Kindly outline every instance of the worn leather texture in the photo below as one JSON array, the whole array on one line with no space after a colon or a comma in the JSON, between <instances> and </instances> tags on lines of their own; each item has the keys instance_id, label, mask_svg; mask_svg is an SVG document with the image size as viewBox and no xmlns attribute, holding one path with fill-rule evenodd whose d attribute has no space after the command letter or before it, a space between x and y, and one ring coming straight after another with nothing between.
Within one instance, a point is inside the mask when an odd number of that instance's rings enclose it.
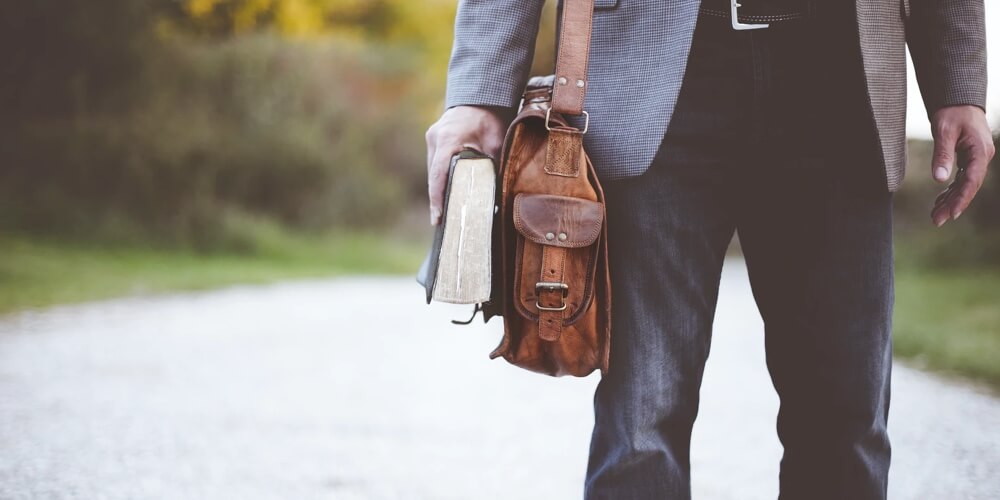
<instances>
[{"instance_id":1,"label":"worn leather texture","mask_svg":"<svg viewBox=\"0 0 1000 500\"><path fill-rule=\"evenodd\" d=\"M560 113L579 116L584 110L584 104L588 75L588 66L593 18L594 0L564 0L561 14L557 61L555 71L555 84L553 88L552 105L553 110Z\"/></svg>"},{"instance_id":2,"label":"worn leather texture","mask_svg":"<svg viewBox=\"0 0 1000 500\"><path fill-rule=\"evenodd\" d=\"M484 305L484 318L503 315L504 336L490 358L501 357L519 367L554 376L586 376L595 370L608 371L611 327L611 292L608 260L604 197L594 167L583 148L580 131L567 124L564 116L553 111L549 117L549 130L546 126L546 115L550 105L553 78L532 80L524 95L523 106L508 130L500 162L499 183L501 219L494 237L500 243L499 256L493 276L501 298Z\"/></svg>"}]
</instances>

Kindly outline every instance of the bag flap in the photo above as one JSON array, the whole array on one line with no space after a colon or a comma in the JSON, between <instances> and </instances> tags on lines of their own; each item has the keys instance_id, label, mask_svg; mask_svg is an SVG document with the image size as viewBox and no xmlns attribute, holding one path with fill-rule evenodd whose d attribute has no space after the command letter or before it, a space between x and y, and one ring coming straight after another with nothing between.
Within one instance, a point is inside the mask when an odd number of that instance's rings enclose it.
<instances>
[{"instance_id":1,"label":"bag flap","mask_svg":"<svg viewBox=\"0 0 1000 500\"><path fill-rule=\"evenodd\" d=\"M588 246L594 243L600 234L604 215L604 208L601 202L566 196L541 194L518 193L515 197L513 207L513 219L516 229L527 239L539 244L570 248L576 248Z\"/></svg>"}]
</instances>

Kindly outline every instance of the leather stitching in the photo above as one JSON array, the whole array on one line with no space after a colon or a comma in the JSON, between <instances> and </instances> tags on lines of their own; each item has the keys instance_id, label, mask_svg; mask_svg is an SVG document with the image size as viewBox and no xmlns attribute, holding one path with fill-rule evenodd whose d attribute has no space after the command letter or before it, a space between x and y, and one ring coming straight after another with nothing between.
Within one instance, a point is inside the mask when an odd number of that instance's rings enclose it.
<instances>
[{"instance_id":1,"label":"leather stitching","mask_svg":"<svg viewBox=\"0 0 1000 500\"><path fill-rule=\"evenodd\" d=\"M546 147L546 161L543 169L550 174L576 178L579 174L579 152L582 148L579 132L575 131L563 131L555 129L549 132Z\"/></svg>"},{"instance_id":2,"label":"leather stitching","mask_svg":"<svg viewBox=\"0 0 1000 500\"><path fill-rule=\"evenodd\" d=\"M544 245L542 249L541 270L539 277L541 281L554 282L562 282L565 277L565 266L567 258L567 250L562 248ZM558 340L562 332L565 311L552 311L538 310L538 319L539 336L545 341L554 341ZM561 298L560 303L567 299L561 297L562 291L557 289L555 293L559 294ZM535 298L541 304L541 292ZM556 307L556 304L544 304L549 307Z\"/></svg>"},{"instance_id":3,"label":"leather stitching","mask_svg":"<svg viewBox=\"0 0 1000 500\"><path fill-rule=\"evenodd\" d=\"M797 13L793 14L771 15L739 15L738 20L742 22L755 22L778 21L800 19L804 17L804 13ZM700 11L708 15L730 19L731 15L729 12L721 11L709 8L704 8Z\"/></svg>"}]
</instances>

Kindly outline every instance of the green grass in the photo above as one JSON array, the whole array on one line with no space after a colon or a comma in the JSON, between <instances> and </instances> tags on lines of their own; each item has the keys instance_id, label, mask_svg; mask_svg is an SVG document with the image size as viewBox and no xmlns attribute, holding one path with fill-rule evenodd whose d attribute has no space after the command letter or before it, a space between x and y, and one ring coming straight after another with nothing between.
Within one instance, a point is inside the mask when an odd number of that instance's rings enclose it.
<instances>
[{"instance_id":1,"label":"green grass","mask_svg":"<svg viewBox=\"0 0 1000 500\"><path fill-rule=\"evenodd\" d=\"M251 254L209 254L148 248L137 246L114 246L74 243L30 237L0 237L0 313L128 295L203 289L234 284L273 282L277 280L361 273L415 273L425 246L422 242L398 241L374 235L353 234L334 237L287 240Z\"/></svg>"},{"instance_id":2,"label":"green grass","mask_svg":"<svg viewBox=\"0 0 1000 500\"><path fill-rule=\"evenodd\" d=\"M86 244L32 237L0 237L0 313L128 295L204 289L235 284L267 283L280 280L366 273L414 274L426 244L413 238L396 240L371 234L350 234L312 239L273 235L251 253L203 253L132 246ZM984 271L961 270L931 271L902 259L897 269L894 341L896 354L929 369L981 380L1000 391L1000 270Z\"/></svg>"},{"instance_id":3,"label":"green grass","mask_svg":"<svg viewBox=\"0 0 1000 500\"><path fill-rule=\"evenodd\" d=\"M938 371L971 378L985 382L995 389L1000 390L1000 270L975 271L971 270L928 271L911 265L896 269L896 306L894 320L894 351L902 357L911 359L921 366Z\"/></svg>"}]
</instances>

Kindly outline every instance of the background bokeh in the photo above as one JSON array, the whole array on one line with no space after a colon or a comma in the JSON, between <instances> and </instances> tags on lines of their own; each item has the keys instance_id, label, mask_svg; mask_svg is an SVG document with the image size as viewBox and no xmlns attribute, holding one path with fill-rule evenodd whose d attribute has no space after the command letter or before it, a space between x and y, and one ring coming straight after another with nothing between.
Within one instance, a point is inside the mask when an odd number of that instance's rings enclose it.
<instances>
[{"instance_id":1,"label":"background bokeh","mask_svg":"<svg viewBox=\"0 0 1000 500\"><path fill-rule=\"evenodd\" d=\"M0 231L0 313L128 294L350 273L412 273L431 233L426 221L424 131L440 111L455 10L454 0L64 0L60 2L5 2L0 8ZM924 138L910 140L910 171L904 189L896 196L898 276L896 345L899 353L919 364L1000 385L1000 232L1000 176L993 173L969 213L941 230L930 227L928 211L939 188L927 176L930 145ZM552 6L548 7L537 52L534 72L544 73L552 64ZM829 148L851 147L830 136ZM990 22L990 35L1000 36L997 26Z\"/></svg>"}]
</instances>

